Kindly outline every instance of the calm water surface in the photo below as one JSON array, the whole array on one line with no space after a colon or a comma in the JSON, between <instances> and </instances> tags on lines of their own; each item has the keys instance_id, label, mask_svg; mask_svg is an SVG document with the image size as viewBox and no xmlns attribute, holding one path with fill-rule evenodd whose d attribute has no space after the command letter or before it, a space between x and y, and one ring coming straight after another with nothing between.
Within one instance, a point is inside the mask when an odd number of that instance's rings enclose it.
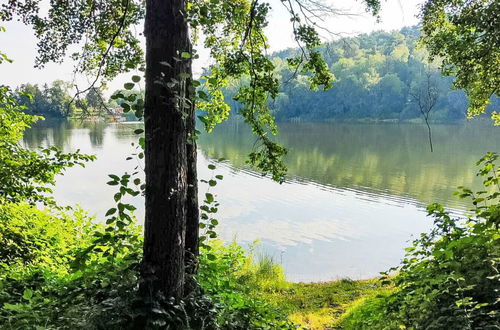
<instances>
[{"instance_id":1,"label":"calm water surface","mask_svg":"<svg viewBox=\"0 0 500 330\"><path fill-rule=\"evenodd\" d=\"M298 281L332 280L345 277L356 278L372 277L392 266L397 265L412 237L429 228L431 220L426 218L425 205L436 200L456 210L466 210L467 204L451 196L457 186L461 185L479 188L475 174L475 162L485 151L499 151L500 129L477 123L455 126L435 125L433 129L435 153L429 151L425 127L419 125L293 124L281 124L279 138L289 149L287 160L289 175L287 182L280 185L246 167L245 159L255 140L243 126L235 123L221 126L212 134L204 134L199 141L199 179L208 179L213 175L206 166L222 156L229 161L217 164L216 174L224 174L224 180L211 190L221 203L218 232L223 239L238 241L246 246L259 239L258 248L271 255L284 266L288 279ZM136 140L133 131L142 124L136 123L107 124L103 123L45 122L27 132L24 143L33 148L44 145L58 145L68 151L77 149L95 155L99 158L85 168L70 168L65 175L58 178L55 196L61 204L79 204L100 219L113 203L114 187L106 186L107 174L131 172L138 162L124 160L134 150L130 143ZM143 200L137 198L132 201L138 208L137 217L143 221ZM204 194L208 188L202 185L199 194Z\"/></svg>"}]
</instances>

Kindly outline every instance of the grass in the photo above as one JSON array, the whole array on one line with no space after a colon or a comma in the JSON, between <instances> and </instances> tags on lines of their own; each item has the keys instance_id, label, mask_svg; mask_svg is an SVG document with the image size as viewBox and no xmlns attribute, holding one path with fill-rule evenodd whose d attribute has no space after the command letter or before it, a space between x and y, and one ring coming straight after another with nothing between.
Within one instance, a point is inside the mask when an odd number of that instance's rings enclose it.
<instances>
[{"instance_id":1,"label":"grass","mask_svg":"<svg viewBox=\"0 0 500 330\"><path fill-rule=\"evenodd\" d=\"M297 283L286 281L283 269L272 257L264 253L256 254L252 249L245 259L244 265L240 272L241 277L253 296L262 299L271 305L277 307L300 329L354 329L350 324L358 324L359 318L364 319L367 314L377 314L380 308L365 308L365 304L371 306L373 301L378 301L379 297L389 295L394 289L389 286L382 286L378 279L360 280L345 279L327 282Z\"/></svg>"},{"instance_id":2,"label":"grass","mask_svg":"<svg viewBox=\"0 0 500 330\"><path fill-rule=\"evenodd\" d=\"M368 298L387 294L394 289L386 286L380 286L377 279L367 280L360 280L356 281L347 279L337 281L313 283L295 283L287 282L285 289L281 283L280 289L273 290L270 285L262 294L262 298L280 307L288 316L291 321L302 329L332 329L343 328L342 324L344 319Z\"/></svg>"}]
</instances>

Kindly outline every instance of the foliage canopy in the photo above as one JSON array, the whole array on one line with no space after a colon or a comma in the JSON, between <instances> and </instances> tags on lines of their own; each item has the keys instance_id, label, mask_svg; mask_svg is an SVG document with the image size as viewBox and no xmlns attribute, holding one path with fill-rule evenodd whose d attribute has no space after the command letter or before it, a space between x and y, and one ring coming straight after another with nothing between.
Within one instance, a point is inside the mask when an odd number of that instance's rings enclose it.
<instances>
[{"instance_id":1,"label":"foliage canopy","mask_svg":"<svg viewBox=\"0 0 500 330\"><path fill-rule=\"evenodd\" d=\"M442 70L445 75L456 75L455 87L465 89L470 101L468 113L469 117L484 113L492 95L498 95L500 88L500 14L500 1L478 0L469 1L463 0L452 1L442 0L429 0L424 4L421 15L423 21L422 30L424 35L423 40L429 51L431 56L435 58L442 58ZM495 108L492 117L496 124L500 125L500 116Z\"/></svg>"}]
</instances>

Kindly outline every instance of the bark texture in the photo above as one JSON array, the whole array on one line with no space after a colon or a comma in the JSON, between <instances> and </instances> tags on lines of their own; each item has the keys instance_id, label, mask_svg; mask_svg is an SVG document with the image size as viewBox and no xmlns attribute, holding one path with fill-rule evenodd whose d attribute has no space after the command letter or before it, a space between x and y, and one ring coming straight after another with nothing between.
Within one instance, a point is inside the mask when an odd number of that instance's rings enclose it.
<instances>
[{"instance_id":1,"label":"bark texture","mask_svg":"<svg viewBox=\"0 0 500 330\"><path fill-rule=\"evenodd\" d=\"M186 270L187 274L195 274L197 269L197 259L199 252L199 216L198 193L197 166L197 150L195 128L196 123L194 101L195 98L194 91L191 81L189 81L188 90L188 99L191 100L187 122L188 141L187 142L187 178L188 186L187 197L186 236L186 256L185 254ZM190 73L192 77L192 72L190 67Z\"/></svg>"},{"instance_id":2,"label":"bark texture","mask_svg":"<svg viewBox=\"0 0 500 330\"><path fill-rule=\"evenodd\" d=\"M182 298L183 294L185 267L186 204L188 191L188 175L187 130L190 125L187 120L190 109L186 99L187 93L187 81L186 74L190 74L190 60L182 58L182 52L190 52L191 48L186 17L186 3L182 0L147 0L145 25L146 47L145 136L145 151L146 193L144 249L144 255L142 271L142 291L151 295L161 292L168 297Z\"/></svg>"}]
</instances>

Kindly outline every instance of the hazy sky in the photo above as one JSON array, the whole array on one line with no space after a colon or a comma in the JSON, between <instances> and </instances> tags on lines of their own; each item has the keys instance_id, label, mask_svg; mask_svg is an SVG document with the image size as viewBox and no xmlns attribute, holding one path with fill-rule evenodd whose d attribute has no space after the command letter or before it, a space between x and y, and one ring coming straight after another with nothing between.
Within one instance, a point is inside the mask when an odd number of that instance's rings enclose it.
<instances>
[{"instance_id":1,"label":"hazy sky","mask_svg":"<svg viewBox=\"0 0 500 330\"><path fill-rule=\"evenodd\" d=\"M57 79L72 81L73 77L72 71L73 65L69 60L62 64L49 64L42 70L33 68L36 55L36 42L31 29L18 22L8 22L1 24L8 30L0 35L0 49L15 61L11 64L7 63L0 65L0 84L5 84L14 87L26 82L42 84L51 82ZM395 30L405 26L415 25L419 22L416 16L419 4L424 0L387 0L382 2L381 22L377 23L375 19L366 13L360 0L356 1L325 0L326 3L333 3L341 9L358 15L347 17L329 17L321 24L330 30L348 36L379 30ZM278 50L295 46L292 35L289 17L281 4L281 0L269 0L273 8L267 33L272 51ZM206 54L203 50L199 50L201 57L194 65L195 72L201 72L202 67L207 65L208 61ZM121 87L124 80L132 74L127 74L116 79L110 85L111 91ZM83 77L78 77L76 82L84 88L87 80ZM324 35L324 39L332 39L332 36ZM0 0L0 5L5 0ZM341 6L336 3L343 3Z\"/></svg>"}]
</instances>

